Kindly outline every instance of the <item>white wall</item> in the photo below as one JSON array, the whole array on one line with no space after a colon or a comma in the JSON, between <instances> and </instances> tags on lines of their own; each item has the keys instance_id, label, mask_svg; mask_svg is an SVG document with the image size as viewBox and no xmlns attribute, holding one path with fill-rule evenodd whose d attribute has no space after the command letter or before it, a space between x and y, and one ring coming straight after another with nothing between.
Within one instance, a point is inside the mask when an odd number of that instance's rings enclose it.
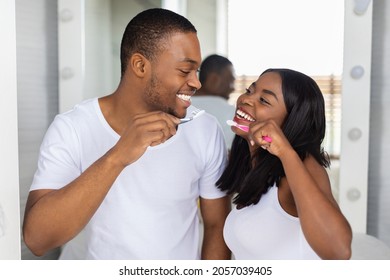
<instances>
[{"instance_id":1,"label":"white wall","mask_svg":"<svg viewBox=\"0 0 390 280\"><path fill-rule=\"evenodd\" d=\"M107 0L87 0L85 3L85 30L84 34L85 38L85 63L83 99L88 99L93 97L106 95L112 92L117 87L113 87L111 67L112 63L111 34L111 24L112 20L111 15L111 1Z\"/></svg>"},{"instance_id":2,"label":"white wall","mask_svg":"<svg viewBox=\"0 0 390 280\"><path fill-rule=\"evenodd\" d=\"M215 0L210 1L204 0L187 0L187 16L189 20L193 23L196 28L198 32L198 37L200 42L202 59L211 54L216 53L217 49L217 45L216 41L217 37L217 29L216 31L217 23L217 1ZM227 53L219 53L222 55L227 55Z\"/></svg>"},{"instance_id":3,"label":"white wall","mask_svg":"<svg viewBox=\"0 0 390 280\"><path fill-rule=\"evenodd\" d=\"M21 259L21 254L20 248L19 191L18 152L17 117L17 94L16 71L16 41L15 18L15 4L13 0L0 0L0 35L1 39L0 50L0 103L2 107L0 111L0 129L1 133L0 142L0 241L0 259Z\"/></svg>"},{"instance_id":4,"label":"white wall","mask_svg":"<svg viewBox=\"0 0 390 280\"><path fill-rule=\"evenodd\" d=\"M85 5L84 0L58 0L58 36L59 88L59 111L64 112L71 109L76 104L84 100L85 70Z\"/></svg>"},{"instance_id":5,"label":"white wall","mask_svg":"<svg viewBox=\"0 0 390 280\"><path fill-rule=\"evenodd\" d=\"M385 242L390 246L390 174L389 170L390 160L390 147L389 143L390 135L390 2L383 0L375 0L373 3L373 29L372 52L371 97L370 132L369 167L368 182L368 233L377 237Z\"/></svg>"},{"instance_id":6,"label":"white wall","mask_svg":"<svg viewBox=\"0 0 390 280\"><path fill-rule=\"evenodd\" d=\"M16 3L16 38L17 70L17 95L19 155L19 163L20 207L21 221L23 217L25 204L34 173L36 169L39 149L43 136L54 117L58 112L58 54L57 31L57 2L50 0L10 0ZM35 258L22 241L22 259L30 259ZM59 254L56 249L41 258L54 258Z\"/></svg>"}]
</instances>

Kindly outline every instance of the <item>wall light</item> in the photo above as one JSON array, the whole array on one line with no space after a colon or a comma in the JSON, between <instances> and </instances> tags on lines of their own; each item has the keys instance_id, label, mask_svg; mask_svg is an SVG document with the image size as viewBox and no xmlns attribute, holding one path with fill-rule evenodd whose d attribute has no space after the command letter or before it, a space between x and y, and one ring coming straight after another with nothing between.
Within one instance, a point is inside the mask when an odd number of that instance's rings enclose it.
<instances>
[{"instance_id":1,"label":"wall light","mask_svg":"<svg viewBox=\"0 0 390 280\"><path fill-rule=\"evenodd\" d=\"M72 68L68 67L64 67L61 71L61 78L64 80L68 80L72 78L73 78L74 74L74 72Z\"/></svg>"},{"instance_id":2,"label":"wall light","mask_svg":"<svg viewBox=\"0 0 390 280\"><path fill-rule=\"evenodd\" d=\"M354 3L354 13L357 15L361 15L365 14L366 11L371 1L372 0L355 0Z\"/></svg>"},{"instance_id":3,"label":"wall light","mask_svg":"<svg viewBox=\"0 0 390 280\"><path fill-rule=\"evenodd\" d=\"M348 133L348 138L352 141L356 141L360 139L362 135L362 131L358 128L352 128Z\"/></svg>"},{"instance_id":4,"label":"wall light","mask_svg":"<svg viewBox=\"0 0 390 280\"><path fill-rule=\"evenodd\" d=\"M359 79L364 75L364 71L365 72L363 67L359 65L355 66L351 69L351 70L350 74L353 79Z\"/></svg>"},{"instance_id":5,"label":"wall light","mask_svg":"<svg viewBox=\"0 0 390 280\"><path fill-rule=\"evenodd\" d=\"M63 9L60 13L60 18L62 22L68 22L72 20L73 19L73 15L72 11L71 11L68 9Z\"/></svg>"},{"instance_id":6,"label":"wall light","mask_svg":"<svg viewBox=\"0 0 390 280\"><path fill-rule=\"evenodd\" d=\"M347 193L347 197L349 200L353 202L359 200L361 196L361 191L360 193L359 189L355 188L350 188L352 189L349 189Z\"/></svg>"}]
</instances>

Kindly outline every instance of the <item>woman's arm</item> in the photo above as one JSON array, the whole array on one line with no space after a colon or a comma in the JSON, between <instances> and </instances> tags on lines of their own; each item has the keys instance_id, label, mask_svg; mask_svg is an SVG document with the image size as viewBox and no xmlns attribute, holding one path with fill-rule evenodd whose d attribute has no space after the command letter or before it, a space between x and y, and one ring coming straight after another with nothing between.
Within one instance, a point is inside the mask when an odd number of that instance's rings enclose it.
<instances>
[{"instance_id":1,"label":"woman's arm","mask_svg":"<svg viewBox=\"0 0 390 280\"><path fill-rule=\"evenodd\" d=\"M324 167L319 164L312 156L308 156L303 162L300 158L276 123L272 120L265 123L260 123L252 127L252 133L251 137L253 145L258 145L277 157L281 160L285 173L289 189L292 193L299 218L301 223L302 229L308 242L316 253L323 259L349 259L351 255L352 229L337 204L332 194L328 175ZM273 140L270 142L264 141L263 136L268 136Z\"/></svg>"},{"instance_id":2,"label":"woman's arm","mask_svg":"<svg viewBox=\"0 0 390 280\"><path fill-rule=\"evenodd\" d=\"M298 214L304 234L308 242L316 253L323 259L349 259L351 255L352 229L337 204L332 194L328 175L324 167L323 167L310 156L302 162L298 155L292 149L288 152L283 154L280 158L284 168L289 187L293 195Z\"/></svg>"}]
</instances>

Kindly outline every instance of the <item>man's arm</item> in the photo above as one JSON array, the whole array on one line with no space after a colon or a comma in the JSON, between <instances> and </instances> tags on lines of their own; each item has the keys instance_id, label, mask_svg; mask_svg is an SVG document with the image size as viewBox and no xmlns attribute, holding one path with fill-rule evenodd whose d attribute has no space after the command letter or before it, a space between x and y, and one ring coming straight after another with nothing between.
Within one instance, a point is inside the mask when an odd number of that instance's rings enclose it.
<instances>
[{"instance_id":1,"label":"man's arm","mask_svg":"<svg viewBox=\"0 0 390 280\"><path fill-rule=\"evenodd\" d=\"M25 212L23 228L23 235L25 243L34 254L40 256L46 253L47 251L62 245L71 239L81 231L93 215L101 203L117 177L123 168L112 163L108 156L104 156L97 161L75 180L59 190L54 190L44 189L31 191L28 197Z\"/></svg>"},{"instance_id":2,"label":"man's arm","mask_svg":"<svg viewBox=\"0 0 390 280\"><path fill-rule=\"evenodd\" d=\"M175 127L180 120L162 112L153 112L135 116L133 120L122 133L120 139L115 146L83 172L79 177L59 189L43 189L31 191L28 196L23 225L23 237L27 246L34 254L39 256L54 248L61 246L79 233L89 221L104 199L114 182L125 167L139 159L148 147L160 144L176 133Z\"/></svg>"},{"instance_id":3,"label":"man's arm","mask_svg":"<svg viewBox=\"0 0 390 280\"><path fill-rule=\"evenodd\" d=\"M226 260L231 259L231 253L224 241L223 236L223 229L226 218L229 213L231 209L231 202L229 196L227 196L217 199L208 199L200 198L200 208L204 226L204 234L202 247L201 258L207 260L205 259L213 260L224 259Z\"/></svg>"}]
</instances>

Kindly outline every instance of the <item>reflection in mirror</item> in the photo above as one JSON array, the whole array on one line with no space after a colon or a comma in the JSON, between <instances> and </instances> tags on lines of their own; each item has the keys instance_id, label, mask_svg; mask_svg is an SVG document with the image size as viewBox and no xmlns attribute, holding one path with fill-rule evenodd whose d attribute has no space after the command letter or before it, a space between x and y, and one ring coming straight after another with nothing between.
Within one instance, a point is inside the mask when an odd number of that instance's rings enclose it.
<instances>
[{"instance_id":1,"label":"reflection in mirror","mask_svg":"<svg viewBox=\"0 0 390 280\"><path fill-rule=\"evenodd\" d=\"M231 96L232 103L248 84L254 81L263 70L272 67L284 67L298 70L315 78L321 87L327 103L328 132L325 147L335 160L331 175L332 184L337 198L338 177L337 161L340 151L340 111L341 99L340 95L342 64L344 10L343 1L335 0L312 1L308 0L297 1L281 0L274 1L262 0L246 0L245 5L239 0L212 1L206 0L186 0L187 16L196 25L202 48L202 57L223 49L229 50L225 54L234 64L238 76L237 80L236 93ZM106 95L114 91L119 82L120 73L119 50L122 35L128 20L142 10L153 7L160 7L164 1L85 0L84 53L84 68L83 91L78 101L94 97ZM225 4L227 31L226 42L216 42L217 30L225 30L219 26L224 22L215 20L221 14L220 5ZM66 91L59 94L66 96ZM73 247L78 243L68 244ZM60 79L60 87L64 81ZM226 45L217 49L217 46Z\"/></svg>"}]
</instances>

